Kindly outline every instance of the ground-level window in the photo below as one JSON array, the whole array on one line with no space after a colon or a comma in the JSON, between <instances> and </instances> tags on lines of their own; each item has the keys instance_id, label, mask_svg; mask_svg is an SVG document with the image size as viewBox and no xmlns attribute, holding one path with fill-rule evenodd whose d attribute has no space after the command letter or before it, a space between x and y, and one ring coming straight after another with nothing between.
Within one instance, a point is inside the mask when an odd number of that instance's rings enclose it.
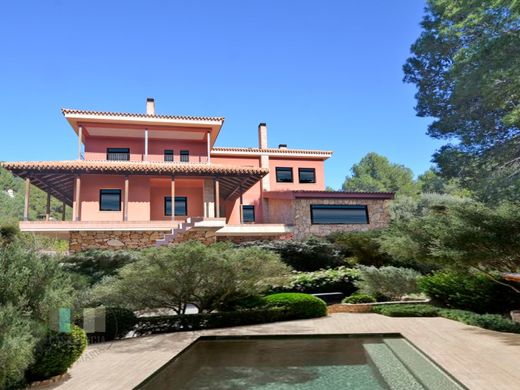
<instances>
[{"instance_id":1,"label":"ground-level window","mask_svg":"<svg viewBox=\"0 0 520 390\"><path fill-rule=\"evenodd\" d=\"M255 222L255 210L253 205L243 205L242 208L242 218L244 223Z\"/></svg>"},{"instance_id":2,"label":"ground-level window","mask_svg":"<svg viewBox=\"0 0 520 390\"><path fill-rule=\"evenodd\" d=\"M189 162L189 151L187 150L181 150L180 153L180 161L183 162Z\"/></svg>"},{"instance_id":3,"label":"ground-level window","mask_svg":"<svg viewBox=\"0 0 520 390\"><path fill-rule=\"evenodd\" d=\"M187 216L187 197L175 197L175 204L174 206L175 216ZM171 196L167 196L166 198L165 196L164 207L164 212L166 216L171 216L172 214Z\"/></svg>"},{"instance_id":4,"label":"ground-level window","mask_svg":"<svg viewBox=\"0 0 520 390\"><path fill-rule=\"evenodd\" d=\"M164 161L169 162L173 162L174 160L174 151L172 150L164 150Z\"/></svg>"},{"instance_id":5,"label":"ground-level window","mask_svg":"<svg viewBox=\"0 0 520 390\"><path fill-rule=\"evenodd\" d=\"M114 161L129 161L130 159L130 149L128 148L107 148L107 160Z\"/></svg>"},{"instance_id":6,"label":"ground-level window","mask_svg":"<svg viewBox=\"0 0 520 390\"><path fill-rule=\"evenodd\" d=\"M316 179L315 168L299 168L299 183L316 183Z\"/></svg>"},{"instance_id":7,"label":"ground-level window","mask_svg":"<svg viewBox=\"0 0 520 390\"><path fill-rule=\"evenodd\" d=\"M289 182L292 183L293 181L293 172L292 168L288 167L276 167L276 181L279 182L285 183Z\"/></svg>"},{"instance_id":8,"label":"ground-level window","mask_svg":"<svg viewBox=\"0 0 520 390\"><path fill-rule=\"evenodd\" d=\"M367 206L365 205L311 205L311 220L312 224L368 224L369 222Z\"/></svg>"},{"instance_id":9,"label":"ground-level window","mask_svg":"<svg viewBox=\"0 0 520 390\"><path fill-rule=\"evenodd\" d=\"M100 211L121 211L121 190L117 189L100 189L100 199L99 203L100 207Z\"/></svg>"}]
</instances>

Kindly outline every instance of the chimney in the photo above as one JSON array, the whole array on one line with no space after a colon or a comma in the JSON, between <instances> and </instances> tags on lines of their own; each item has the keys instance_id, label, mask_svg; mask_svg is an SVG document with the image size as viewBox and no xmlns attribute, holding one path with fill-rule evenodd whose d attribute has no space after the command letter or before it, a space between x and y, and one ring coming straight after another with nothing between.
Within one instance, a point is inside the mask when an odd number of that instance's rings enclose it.
<instances>
[{"instance_id":1,"label":"chimney","mask_svg":"<svg viewBox=\"0 0 520 390\"><path fill-rule=\"evenodd\" d=\"M267 144L267 128L266 123L261 123L258 126L259 149L264 149L268 147Z\"/></svg>"},{"instance_id":2,"label":"chimney","mask_svg":"<svg viewBox=\"0 0 520 390\"><path fill-rule=\"evenodd\" d=\"M155 115L155 103L154 98L147 98L146 103L146 114L149 115Z\"/></svg>"},{"instance_id":3,"label":"chimney","mask_svg":"<svg viewBox=\"0 0 520 390\"><path fill-rule=\"evenodd\" d=\"M281 149L286 150L287 148L287 144L279 144L278 148Z\"/></svg>"}]
</instances>

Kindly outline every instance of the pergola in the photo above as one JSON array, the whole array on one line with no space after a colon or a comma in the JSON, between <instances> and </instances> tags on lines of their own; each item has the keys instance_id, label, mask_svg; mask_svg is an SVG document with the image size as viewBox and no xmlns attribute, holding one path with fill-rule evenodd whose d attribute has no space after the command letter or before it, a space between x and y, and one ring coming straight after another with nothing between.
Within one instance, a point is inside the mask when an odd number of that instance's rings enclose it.
<instances>
[{"instance_id":1,"label":"pergola","mask_svg":"<svg viewBox=\"0 0 520 390\"><path fill-rule=\"evenodd\" d=\"M175 193L175 178L213 178L215 185L215 200L216 216L219 217L219 202L221 197L226 200L238 198L268 173L268 169L249 166L233 166L205 163L189 163L113 161L72 160L70 161L21 162L5 162L0 165L26 181L24 220L28 219L29 198L30 184L34 185L47 193L47 220L50 214L50 197L53 196L67 205L72 207L74 202L80 203L81 176L92 174L101 174L120 175L125 177L124 200L123 199L124 220L128 220L128 208L129 176L134 175L166 176L171 178L171 192L173 198ZM79 220L78 210L74 210L73 220ZM172 211L172 220L174 216Z\"/></svg>"}]
</instances>

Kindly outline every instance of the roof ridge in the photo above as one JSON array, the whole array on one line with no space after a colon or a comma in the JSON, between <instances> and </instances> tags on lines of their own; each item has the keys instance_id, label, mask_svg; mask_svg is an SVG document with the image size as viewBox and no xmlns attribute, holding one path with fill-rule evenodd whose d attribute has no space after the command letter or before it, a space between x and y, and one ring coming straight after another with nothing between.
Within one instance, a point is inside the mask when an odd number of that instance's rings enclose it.
<instances>
[{"instance_id":1,"label":"roof ridge","mask_svg":"<svg viewBox=\"0 0 520 390\"><path fill-rule=\"evenodd\" d=\"M82 114L91 115L131 117L142 118L151 118L170 119L193 120L205 120L220 121L224 121L224 117L203 116L183 115L152 115L144 113L133 113L123 112L107 111L85 110L77 109L61 108L63 115L72 114Z\"/></svg>"}]
</instances>

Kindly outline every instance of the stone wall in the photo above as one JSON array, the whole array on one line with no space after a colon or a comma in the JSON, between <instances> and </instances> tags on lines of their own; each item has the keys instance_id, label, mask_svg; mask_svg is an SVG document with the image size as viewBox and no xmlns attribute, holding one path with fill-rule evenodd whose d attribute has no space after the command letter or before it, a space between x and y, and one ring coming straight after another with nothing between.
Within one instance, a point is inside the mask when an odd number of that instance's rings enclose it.
<instances>
[{"instance_id":1,"label":"stone wall","mask_svg":"<svg viewBox=\"0 0 520 390\"><path fill-rule=\"evenodd\" d=\"M312 199L305 198L303 199L294 199L294 239L304 239L310 235L321 236L325 236L336 231L363 231L385 227L389 222L389 200L369 199ZM369 224L319 224L313 225L311 221L310 206L313 204L327 204L350 205L367 205L369 217Z\"/></svg>"},{"instance_id":2,"label":"stone wall","mask_svg":"<svg viewBox=\"0 0 520 390\"><path fill-rule=\"evenodd\" d=\"M73 253L89 249L139 249L154 246L157 239L163 239L165 231L71 231L69 239L69 251Z\"/></svg>"}]
</instances>

